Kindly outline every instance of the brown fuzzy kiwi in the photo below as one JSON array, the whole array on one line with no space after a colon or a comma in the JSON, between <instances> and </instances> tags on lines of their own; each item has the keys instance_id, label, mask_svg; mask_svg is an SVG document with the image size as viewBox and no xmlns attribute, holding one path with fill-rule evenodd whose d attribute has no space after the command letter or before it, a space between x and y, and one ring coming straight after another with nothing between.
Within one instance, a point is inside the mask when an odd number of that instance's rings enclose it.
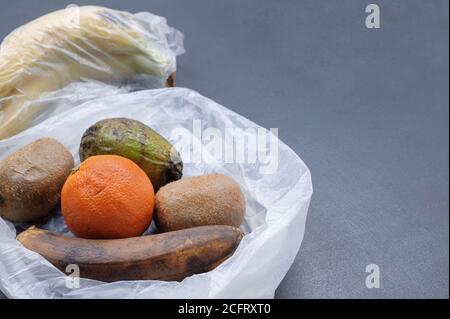
<instances>
[{"instance_id":1,"label":"brown fuzzy kiwi","mask_svg":"<svg viewBox=\"0 0 450 319\"><path fill-rule=\"evenodd\" d=\"M0 216L15 222L31 222L41 219L49 214L59 203L61 190L74 165L74 161L70 152L60 143L54 139L50 138L42 138L21 148L8 156L0 162Z\"/></svg>"},{"instance_id":2,"label":"brown fuzzy kiwi","mask_svg":"<svg viewBox=\"0 0 450 319\"><path fill-rule=\"evenodd\" d=\"M226 225L238 227L243 221L245 213L245 198L238 184L231 178L227 176L218 174L205 175L189 178L170 183L163 187L157 192L155 200L155 221L157 226L160 231L164 232L206 225Z\"/></svg>"}]
</instances>

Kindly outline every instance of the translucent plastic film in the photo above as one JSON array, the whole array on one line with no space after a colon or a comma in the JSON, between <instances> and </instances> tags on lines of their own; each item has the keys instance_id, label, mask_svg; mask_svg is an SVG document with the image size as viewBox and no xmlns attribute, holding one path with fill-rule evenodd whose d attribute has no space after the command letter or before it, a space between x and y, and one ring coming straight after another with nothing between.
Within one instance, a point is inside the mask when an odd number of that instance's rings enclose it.
<instances>
[{"instance_id":1,"label":"translucent plastic film","mask_svg":"<svg viewBox=\"0 0 450 319\"><path fill-rule=\"evenodd\" d=\"M39 18L17 29L5 38L0 47L0 140L13 135L39 122L48 110L46 103L34 103L38 99L44 100L47 95L64 88L72 83L97 81L118 87L126 85L132 86L136 89L161 88L167 86L173 86L176 72L176 56L184 52L182 34L167 25L165 18L148 13L133 14L101 7L89 6L72 6L62 10L54 12ZM60 111L53 107L52 112Z\"/></svg>"},{"instance_id":2,"label":"translucent plastic film","mask_svg":"<svg viewBox=\"0 0 450 319\"><path fill-rule=\"evenodd\" d=\"M191 276L180 282L146 281L126 281L107 283L82 278L78 289L66 285L66 275L53 266L38 254L26 249L15 239L16 231L11 223L0 218L0 289L9 297L20 298L272 298L277 287L293 262L302 241L309 202L312 195L312 185L309 170L299 157L287 146L276 137L272 137L277 153L277 162L268 170L268 161L240 161L226 162L218 152L212 152L209 139L199 137L198 133L213 128L219 133L232 129L246 130L248 140L254 138L263 128L192 90L181 88L172 88L149 90L127 93L104 84L91 84L91 92L105 92L104 97L78 101L87 84L74 85L68 90L46 97L46 101L56 109L71 100L71 106L60 112L50 114L38 124L17 135L0 142L0 160L18 148L41 137L53 137L65 145L79 163L78 150L81 137L85 129L101 119L116 117L126 117L139 120L153 128L176 145L180 134L193 146L201 147L203 155L201 160L182 158L185 164L184 177L216 172L230 176L238 182L246 198L246 215L244 224L240 226L246 234L234 254L222 264L210 272ZM59 212L43 227L70 235Z\"/></svg>"}]
</instances>

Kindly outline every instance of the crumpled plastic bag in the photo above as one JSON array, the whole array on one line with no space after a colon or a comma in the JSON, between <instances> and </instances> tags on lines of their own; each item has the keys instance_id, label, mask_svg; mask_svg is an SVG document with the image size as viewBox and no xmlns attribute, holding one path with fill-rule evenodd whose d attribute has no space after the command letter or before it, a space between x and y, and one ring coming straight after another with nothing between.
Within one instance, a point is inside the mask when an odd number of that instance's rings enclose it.
<instances>
[{"instance_id":1,"label":"crumpled plastic bag","mask_svg":"<svg viewBox=\"0 0 450 319\"><path fill-rule=\"evenodd\" d=\"M35 103L37 99L42 101L45 97L75 82L89 82L96 81L115 86L131 85L146 89L173 86L176 72L176 56L184 52L182 33L168 25L165 18L145 12L135 14L94 6L71 6L65 9L53 12L28 23L15 30L4 39L0 47L0 141L40 122L42 118L47 118L47 103ZM53 108L52 112L59 111Z\"/></svg>"},{"instance_id":2,"label":"crumpled plastic bag","mask_svg":"<svg viewBox=\"0 0 450 319\"><path fill-rule=\"evenodd\" d=\"M276 169L272 172L263 171L268 162L226 162L218 153L210 151L211 140L198 136L194 125L199 126L203 132L212 127L223 133L230 128L239 129L262 128L250 121L192 90L181 88L168 88L125 93L118 90L105 97L94 98L50 117L33 127L15 136L0 142L0 160L16 149L41 137L54 137L68 147L79 163L78 148L83 131L98 120L114 117L126 117L139 120L153 128L176 145L178 141L177 136L181 131L193 144L180 151L182 155L193 145L202 146L202 161L184 159L184 177L216 172L231 176L240 184L246 198L246 217L242 228L245 235L238 248L232 256L212 271L188 277L181 282L143 281L127 281L107 283L81 278L79 288L70 289L66 282L66 275L53 266L38 254L28 250L15 240L16 231L14 225L0 218L0 290L10 298L273 298L275 290L289 269L299 249L304 234L307 212L312 192L310 172L299 156L271 133L272 140L277 143L278 161ZM71 87L72 95L65 94L54 96L50 102L54 105L62 105L69 99L75 100L84 89L83 85ZM59 212L43 227L70 235ZM246 130L247 138L256 138L257 130ZM105 84L98 84L97 91L101 92ZM186 142L176 147L185 148Z\"/></svg>"}]
</instances>

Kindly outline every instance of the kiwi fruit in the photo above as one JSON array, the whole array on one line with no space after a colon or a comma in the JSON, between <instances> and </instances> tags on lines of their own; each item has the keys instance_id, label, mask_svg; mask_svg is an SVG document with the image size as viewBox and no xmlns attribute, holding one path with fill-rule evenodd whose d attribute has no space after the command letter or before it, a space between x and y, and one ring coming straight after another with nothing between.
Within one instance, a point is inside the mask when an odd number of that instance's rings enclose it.
<instances>
[{"instance_id":1,"label":"kiwi fruit","mask_svg":"<svg viewBox=\"0 0 450 319\"><path fill-rule=\"evenodd\" d=\"M244 219L245 211L245 198L238 184L231 178L227 176L219 174L210 174L206 175L193 177L169 183L158 191L155 198L155 220L158 230L162 232L172 231L199 226L212 225L227 225L236 227L240 226Z\"/></svg>"},{"instance_id":2,"label":"kiwi fruit","mask_svg":"<svg viewBox=\"0 0 450 319\"><path fill-rule=\"evenodd\" d=\"M61 190L74 165L74 161L70 152L60 143L54 139L50 138L42 138L19 149L5 158L0 163L0 216L14 222L31 222L39 220L49 215L54 208L59 204Z\"/></svg>"}]
</instances>

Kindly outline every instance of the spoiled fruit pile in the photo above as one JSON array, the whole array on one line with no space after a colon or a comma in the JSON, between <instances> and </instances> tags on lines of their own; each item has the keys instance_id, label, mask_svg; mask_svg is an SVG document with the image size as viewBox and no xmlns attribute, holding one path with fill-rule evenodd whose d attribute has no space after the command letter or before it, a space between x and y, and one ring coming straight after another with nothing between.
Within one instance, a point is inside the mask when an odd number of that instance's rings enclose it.
<instances>
[{"instance_id":1,"label":"spoiled fruit pile","mask_svg":"<svg viewBox=\"0 0 450 319\"><path fill-rule=\"evenodd\" d=\"M17 238L25 247L38 253L63 271L68 264L76 263L80 268L81 277L105 281L150 279L161 280L181 280L194 274L212 270L233 254L244 235L239 227L245 218L245 198L238 184L232 178L218 174L212 174L182 179L183 164L180 155L167 140L145 124L132 119L122 118L113 118L100 121L87 128L80 142L79 154L81 162L75 169L72 156L66 148L54 139L45 138L36 141L11 154L0 163L0 215L13 222L31 222L37 225L50 217L60 201L62 214L69 229L77 237L70 237L33 227L21 233ZM154 218L158 234L141 236L149 227Z\"/></svg>"},{"instance_id":2,"label":"spoiled fruit pile","mask_svg":"<svg viewBox=\"0 0 450 319\"><path fill-rule=\"evenodd\" d=\"M238 184L229 177L217 174L183 179L183 163L180 155L170 142L144 123L128 118L106 118L85 128L78 151L80 162L75 168L73 154L54 138L42 138L15 151L0 162L0 216L16 224L21 229L26 222L33 225L16 237L24 247L41 255L63 272L69 264L78 264L81 277L109 282L113 281L149 279L158 280L182 280L191 275L212 270L233 254L244 235L240 228L245 216L245 198ZM122 88L137 81L138 87L170 87L175 85L175 56L183 50L178 43L183 36L167 25L164 19L157 17L147 23L141 16L96 6L75 7L70 10L63 10L51 13L27 24L11 33L1 44L0 57L0 139L8 138L37 123L51 105L49 94L82 82L100 83ZM63 235L38 228L58 213L59 206L67 227L75 237ZM158 233L144 236L154 220Z\"/></svg>"}]
</instances>

